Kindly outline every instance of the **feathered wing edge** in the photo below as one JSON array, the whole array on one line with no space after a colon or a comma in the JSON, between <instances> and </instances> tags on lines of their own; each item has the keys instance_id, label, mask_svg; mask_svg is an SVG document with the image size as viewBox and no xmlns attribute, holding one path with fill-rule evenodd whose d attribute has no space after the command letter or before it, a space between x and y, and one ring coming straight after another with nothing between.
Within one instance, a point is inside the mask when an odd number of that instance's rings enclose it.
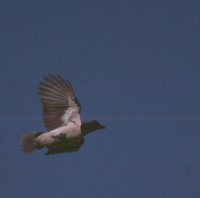
<instances>
[{"instance_id":1,"label":"feathered wing edge","mask_svg":"<svg viewBox=\"0 0 200 198\"><path fill-rule=\"evenodd\" d=\"M45 126L50 130L54 129L61 126L67 123L63 123L62 117L65 113L68 108L70 107L74 107L78 108L80 113L80 104L78 100L75 95L73 88L70 82L66 80L64 80L61 76L57 75L49 75L48 77L44 77L44 79L40 84L38 93L40 97L42 105L43 105L43 113Z\"/></svg>"}]
</instances>

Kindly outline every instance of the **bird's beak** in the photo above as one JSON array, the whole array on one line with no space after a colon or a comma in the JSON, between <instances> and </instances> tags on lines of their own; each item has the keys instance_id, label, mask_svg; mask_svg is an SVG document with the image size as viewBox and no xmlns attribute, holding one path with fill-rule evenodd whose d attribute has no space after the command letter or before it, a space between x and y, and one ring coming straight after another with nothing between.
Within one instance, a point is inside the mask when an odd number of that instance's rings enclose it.
<instances>
[{"instance_id":1,"label":"bird's beak","mask_svg":"<svg viewBox=\"0 0 200 198\"><path fill-rule=\"evenodd\" d=\"M101 129L104 129L107 128L103 125L100 126Z\"/></svg>"}]
</instances>

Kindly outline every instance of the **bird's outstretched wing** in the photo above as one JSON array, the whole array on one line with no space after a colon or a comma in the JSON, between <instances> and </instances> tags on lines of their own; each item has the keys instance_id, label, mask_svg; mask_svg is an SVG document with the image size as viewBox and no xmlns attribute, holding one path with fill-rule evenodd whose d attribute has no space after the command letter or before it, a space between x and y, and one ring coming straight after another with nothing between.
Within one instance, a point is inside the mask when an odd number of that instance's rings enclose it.
<instances>
[{"instance_id":1,"label":"bird's outstretched wing","mask_svg":"<svg viewBox=\"0 0 200 198\"><path fill-rule=\"evenodd\" d=\"M49 131L59 127L66 125L70 122L76 122L77 124L81 124L80 117L80 105L77 98L76 97L74 91L70 82L66 80L64 80L61 76L57 75L48 75L50 76L44 78L44 80L40 83L39 90L39 94L41 102L43 106L43 118L45 125Z\"/></svg>"}]
</instances>

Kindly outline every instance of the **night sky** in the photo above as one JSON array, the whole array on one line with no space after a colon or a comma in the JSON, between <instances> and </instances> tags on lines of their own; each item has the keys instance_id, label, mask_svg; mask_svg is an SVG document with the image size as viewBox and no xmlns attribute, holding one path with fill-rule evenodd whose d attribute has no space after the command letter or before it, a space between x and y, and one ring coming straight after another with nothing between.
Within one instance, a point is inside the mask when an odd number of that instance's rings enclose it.
<instances>
[{"instance_id":1,"label":"night sky","mask_svg":"<svg viewBox=\"0 0 200 198\"><path fill-rule=\"evenodd\" d=\"M33 0L0 0L0 121L1 125L0 142L0 198L7 198L15 197L26 198L45 197L52 198L152 198L200 198L200 1L196 0L61 0ZM30 154L22 153L20 146L21 137L25 132L46 131L42 118L42 107L37 93L39 83L47 74L59 74L64 78L70 80L82 107L81 117L83 121L96 119L107 126L106 130L99 131L86 137L86 141L79 152L48 156L44 156L46 149Z\"/></svg>"}]
</instances>

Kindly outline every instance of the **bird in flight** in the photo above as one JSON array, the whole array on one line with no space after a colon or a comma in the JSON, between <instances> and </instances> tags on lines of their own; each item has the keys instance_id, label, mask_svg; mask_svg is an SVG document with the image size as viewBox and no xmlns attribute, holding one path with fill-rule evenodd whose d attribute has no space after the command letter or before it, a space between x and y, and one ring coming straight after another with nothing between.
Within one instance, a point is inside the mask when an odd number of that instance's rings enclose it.
<instances>
[{"instance_id":1,"label":"bird in flight","mask_svg":"<svg viewBox=\"0 0 200 198\"><path fill-rule=\"evenodd\" d=\"M43 120L48 132L34 132L23 135L22 140L22 149L24 152L31 153L39 149L46 147L49 148L45 155L71 152L78 151L84 142L84 138L86 135L99 129L103 129L106 127L95 120L88 122L81 122L80 114L81 108L80 104L76 96L72 86L70 82L64 79L59 75L49 75L43 79L39 86L39 93L38 91L43 108Z\"/></svg>"}]
</instances>

